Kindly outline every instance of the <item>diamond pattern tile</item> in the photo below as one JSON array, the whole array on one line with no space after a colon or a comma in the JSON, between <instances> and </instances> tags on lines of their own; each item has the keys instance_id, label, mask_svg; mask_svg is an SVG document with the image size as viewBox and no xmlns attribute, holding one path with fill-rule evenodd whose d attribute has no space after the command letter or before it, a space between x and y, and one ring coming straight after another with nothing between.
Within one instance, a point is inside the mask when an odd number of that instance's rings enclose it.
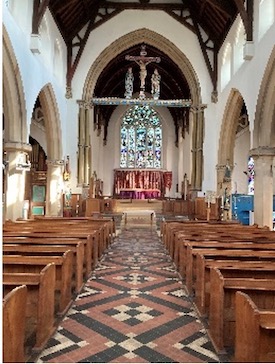
<instances>
[{"instance_id":1,"label":"diamond pattern tile","mask_svg":"<svg viewBox=\"0 0 275 364\"><path fill-rule=\"evenodd\" d=\"M164 248L156 231L150 228L128 227L115 240L109 248L80 293L55 334L49 341L45 349L40 353L35 362L46 363L152 363L221 362L220 358L216 355L202 323L199 319L183 284L180 280L171 260Z\"/></svg>"}]
</instances>

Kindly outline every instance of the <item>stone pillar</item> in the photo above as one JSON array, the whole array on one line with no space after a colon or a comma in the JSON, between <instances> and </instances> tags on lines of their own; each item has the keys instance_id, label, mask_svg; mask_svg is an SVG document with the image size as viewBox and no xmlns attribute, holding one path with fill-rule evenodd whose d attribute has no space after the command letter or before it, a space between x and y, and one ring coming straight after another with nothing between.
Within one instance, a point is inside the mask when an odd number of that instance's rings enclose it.
<instances>
[{"instance_id":1,"label":"stone pillar","mask_svg":"<svg viewBox=\"0 0 275 364\"><path fill-rule=\"evenodd\" d=\"M63 196L62 194L63 184L63 180L64 160L47 160L47 182L46 205L46 216L63 216L62 205L63 205L62 200Z\"/></svg>"},{"instance_id":2,"label":"stone pillar","mask_svg":"<svg viewBox=\"0 0 275 364\"><path fill-rule=\"evenodd\" d=\"M203 150L204 128L204 113L205 105L201 105L192 107L193 117L193 141L192 150L193 154L192 159L193 163L192 170L192 189L200 192L202 185L202 179L203 157Z\"/></svg>"},{"instance_id":3,"label":"stone pillar","mask_svg":"<svg viewBox=\"0 0 275 364\"><path fill-rule=\"evenodd\" d=\"M84 169L85 141L85 106L82 104L80 104L79 109L78 131L78 184L81 185L84 183Z\"/></svg>"},{"instance_id":4,"label":"stone pillar","mask_svg":"<svg viewBox=\"0 0 275 364\"><path fill-rule=\"evenodd\" d=\"M273 228L272 216L273 214L273 166L275 154L275 147L258 147L250 150L250 155L253 157L255 165L254 194L254 223L261 227L267 226L271 231Z\"/></svg>"},{"instance_id":5,"label":"stone pillar","mask_svg":"<svg viewBox=\"0 0 275 364\"><path fill-rule=\"evenodd\" d=\"M195 187L196 173L196 143L197 127L196 114L193 112L192 113L191 119L192 121L192 144L191 148L192 154L192 166L191 183L191 187L192 191ZM194 110L190 110L192 111Z\"/></svg>"},{"instance_id":6,"label":"stone pillar","mask_svg":"<svg viewBox=\"0 0 275 364\"><path fill-rule=\"evenodd\" d=\"M23 206L24 202L25 192L26 170L19 170L16 166L20 156L23 153L28 154L32 149L31 145L26 143L16 142L6 142L3 149L5 150L6 154L6 158L7 164L5 173L6 173L7 184L6 185L6 191L2 192L6 194L3 197L3 220L9 219L14 221L19 218L23 217Z\"/></svg>"},{"instance_id":7,"label":"stone pillar","mask_svg":"<svg viewBox=\"0 0 275 364\"><path fill-rule=\"evenodd\" d=\"M85 109L85 135L84 156L84 186L88 186L90 182L91 172L91 151L90 132L90 127L92 122L91 117L93 114L93 110L89 109Z\"/></svg>"}]
</instances>

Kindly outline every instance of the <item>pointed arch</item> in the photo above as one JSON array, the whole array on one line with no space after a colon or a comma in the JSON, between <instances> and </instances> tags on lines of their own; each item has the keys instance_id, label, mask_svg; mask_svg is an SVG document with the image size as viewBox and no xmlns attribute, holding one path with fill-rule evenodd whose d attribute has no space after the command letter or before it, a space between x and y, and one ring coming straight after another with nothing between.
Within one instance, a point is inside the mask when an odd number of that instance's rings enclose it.
<instances>
[{"instance_id":1,"label":"pointed arch","mask_svg":"<svg viewBox=\"0 0 275 364\"><path fill-rule=\"evenodd\" d=\"M119 55L120 53L137 44L142 43L146 43L155 47L167 54L178 66L185 76L189 86L192 100L194 105L201 105L201 92L198 78L189 60L175 45L166 38L155 32L145 28L143 28L127 34L118 39L108 46L98 57L89 70L85 83L83 91L83 100L88 100L93 94L97 79L102 71L112 59Z\"/></svg>"},{"instance_id":2,"label":"pointed arch","mask_svg":"<svg viewBox=\"0 0 275 364\"><path fill-rule=\"evenodd\" d=\"M243 104L243 97L237 89L232 89L227 102L222 122L219 142L218 157L218 165L226 165L228 162L231 166L233 164L236 133L239 117L240 116Z\"/></svg>"},{"instance_id":3,"label":"pointed arch","mask_svg":"<svg viewBox=\"0 0 275 364\"><path fill-rule=\"evenodd\" d=\"M275 45L268 61L262 81L257 102L255 117L253 136L253 147L255 148L263 146L275 147Z\"/></svg>"},{"instance_id":4,"label":"pointed arch","mask_svg":"<svg viewBox=\"0 0 275 364\"><path fill-rule=\"evenodd\" d=\"M12 142L27 143L28 133L27 134L26 105L24 95L23 84L20 70L12 45L5 27L3 27L3 103L3 112L6 120L5 131L5 142Z\"/></svg>"},{"instance_id":5,"label":"pointed arch","mask_svg":"<svg viewBox=\"0 0 275 364\"><path fill-rule=\"evenodd\" d=\"M54 92L51 84L46 84L39 93L39 97L44 116L45 122L45 128L47 144L47 157L49 160L62 159L62 138L60 120L58 108Z\"/></svg>"}]
</instances>

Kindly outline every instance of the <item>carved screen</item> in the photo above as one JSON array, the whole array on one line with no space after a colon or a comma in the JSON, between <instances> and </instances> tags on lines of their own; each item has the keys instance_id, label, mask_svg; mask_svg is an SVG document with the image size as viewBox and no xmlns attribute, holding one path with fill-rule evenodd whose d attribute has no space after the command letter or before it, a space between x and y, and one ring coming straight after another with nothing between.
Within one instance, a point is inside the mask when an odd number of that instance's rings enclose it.
<instances>
[{"instance_id":1,"label":"carved screen","mask_svg":"<svg viewBox=\"0 0 275 364\"><path fill-rule=\"evenodd\" d=\"M162 152L162 127L161 122L157 113L154 109L147 105L136 105L128 110L124 116L121 125L121 135L120 158L120 168L161 168Z\"/></svg>"}]
</instances>

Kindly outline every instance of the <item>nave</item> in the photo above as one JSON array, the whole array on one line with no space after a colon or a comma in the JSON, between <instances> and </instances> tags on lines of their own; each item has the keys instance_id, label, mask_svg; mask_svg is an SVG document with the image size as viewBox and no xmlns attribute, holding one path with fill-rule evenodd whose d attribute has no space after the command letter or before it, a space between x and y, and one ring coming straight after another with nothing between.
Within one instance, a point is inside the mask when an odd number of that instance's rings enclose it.
<instances>
[{"instance_id":1,"label":"nave","mask_svg":"<svg viewBox=\"0 0 275 364\"><path fill-rule=\"evenodd\" d=\"M73 363L79 362L102 363L115 362L119 363L192 362L224 362L227 358L218 358L208 337L206 331L191 302L169 256L160 240L157 230L148 226L139 227L132 225L123 229L101 259L92 275L59 326L54 336L49 341L46 347L34 362Z\"/></svg>"}]
</instances>

